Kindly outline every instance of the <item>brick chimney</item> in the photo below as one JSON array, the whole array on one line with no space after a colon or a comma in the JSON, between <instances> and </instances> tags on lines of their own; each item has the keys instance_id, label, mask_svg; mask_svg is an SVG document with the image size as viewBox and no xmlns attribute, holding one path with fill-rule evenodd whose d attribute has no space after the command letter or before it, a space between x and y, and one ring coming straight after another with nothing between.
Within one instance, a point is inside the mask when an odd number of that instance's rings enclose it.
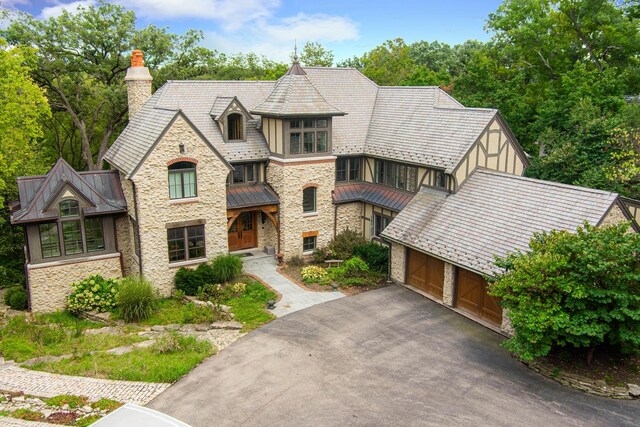
<instances>
[{"instance_id":1,"label":"brick chimney","mask_svg":"<svg viewBox=\"0 0 640 427\"><path fill-rule=\"evenodd\" d=\"M150 96L152 92L152 77L147 67L144 66L143 55L142 50L132 50L131 65L128 69L125 79L127 87L129 118L135 117L135 115Z\"/></svg>"}]
</instances>

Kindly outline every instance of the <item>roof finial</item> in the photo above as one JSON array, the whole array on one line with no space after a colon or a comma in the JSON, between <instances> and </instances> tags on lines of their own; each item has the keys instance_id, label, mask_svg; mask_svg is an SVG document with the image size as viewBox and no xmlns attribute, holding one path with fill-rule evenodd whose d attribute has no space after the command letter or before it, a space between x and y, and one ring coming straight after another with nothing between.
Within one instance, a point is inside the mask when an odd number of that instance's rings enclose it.
<instances>
[{"instance_id":1,"label":"roof finial","mask_svg":"<svg viewBox=\"0 0 640 427\"><path fill-rule=\"evenodd\" d=\"M294 55L293 60L294 58L294 63L296 63L298 62L297 47L297 41L298 40L294 39Z\"/></svg>"}]
</instances>

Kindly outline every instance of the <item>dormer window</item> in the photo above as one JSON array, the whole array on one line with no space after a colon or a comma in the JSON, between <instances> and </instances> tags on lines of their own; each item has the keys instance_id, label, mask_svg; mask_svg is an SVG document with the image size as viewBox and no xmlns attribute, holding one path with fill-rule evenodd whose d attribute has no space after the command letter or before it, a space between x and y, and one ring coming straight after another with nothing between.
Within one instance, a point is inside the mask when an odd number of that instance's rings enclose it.
<instances>
[{"instance_id":1,"label":"dormer window","mask_svg":"<svg viewBox=\"0 0 640 427\"><path fill-rule=\"evenodd\" d=\"M244 140L244 118L242 114L236 113L231 113L226 117L227 125L226 127L227 131L227 141L233 141Z\"/></svg>"},{"instance_id":2,"label":"dormer window","mask_svg":"<svg viewBox=\"0 0 640 427\"><path fill-rule=\"evenodd\" d=\"M79 216L80 212L79 207L79 202L75 200L64 200L59 203L60 216L63 217L75 216Z\"/></svg>"},{"instance_id":3,"label":"dormer window","mask_svg":"<svg viewBox=\"0 0 640 427\"><path fill-rule=\"evenodd\" d=\"M288 153L292 155L321 153L320 154L329 152L330 128L330 120L326 118L306 118L304 119L292 119L288 121L289 126L289 130L288 134L289 138Z\"/></svg>"}]
</instances>

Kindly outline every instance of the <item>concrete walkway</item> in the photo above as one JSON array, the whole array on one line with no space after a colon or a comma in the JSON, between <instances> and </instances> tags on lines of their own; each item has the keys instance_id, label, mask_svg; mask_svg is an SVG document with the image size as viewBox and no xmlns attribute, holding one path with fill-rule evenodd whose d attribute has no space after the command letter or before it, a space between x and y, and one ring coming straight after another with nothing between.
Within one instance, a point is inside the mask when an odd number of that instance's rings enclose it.
<instances>
[{"instance_id":1,"label":"concrete walkway","mask_svg":"<svg viewBox=\"0 0 640 427\"><path fill-rule=\"evenodd\" d=\"M279 317L322 303L344 297L344 294L338 291L332 292L313 292L302 288L286 277L277 272L277 264L275 260L272 256L266 256L255 255L243 258L245 272L256 276L266 283L282 295L282 299L277 303L275 308L272 313Z\"/></svg>"}]
</instances>

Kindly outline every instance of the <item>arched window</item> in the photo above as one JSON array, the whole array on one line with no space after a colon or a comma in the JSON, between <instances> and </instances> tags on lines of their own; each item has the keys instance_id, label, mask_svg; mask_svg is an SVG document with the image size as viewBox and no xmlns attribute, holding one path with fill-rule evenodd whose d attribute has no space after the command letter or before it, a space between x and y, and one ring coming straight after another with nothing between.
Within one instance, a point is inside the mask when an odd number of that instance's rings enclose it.
<instances>
[{"instance_id":1,"label":"arched window","mask_svg":"<svg viewBox=\"0 0 640 427\"><path fill-rule=\"evenodd\" d=\"M169 166L169 193L170 199L175 199L197 197L196 165L190 162L183 161L181 162L177 162Z\"/></svg>"},{"instance_id":2,"label":"arched window","mask_svg":"<svg viewBox=\"0 0 640 427\"><path fill-rule=\"evenodd\" d=\"M316 187L308 187L303 190L303 213L311 213L316 212Z\"/></svg>"},{"instance_id":3,"label":"arched window","mask_svg":"<svg viewBox=\"0 0 640 427\"><path fill-rule=\"evenodd\" d=\"M243 116L238 113L232 113L227 116L227 138L229 141L236 140L244 140L243 123Z\"/></svg>"}]
</instances>

